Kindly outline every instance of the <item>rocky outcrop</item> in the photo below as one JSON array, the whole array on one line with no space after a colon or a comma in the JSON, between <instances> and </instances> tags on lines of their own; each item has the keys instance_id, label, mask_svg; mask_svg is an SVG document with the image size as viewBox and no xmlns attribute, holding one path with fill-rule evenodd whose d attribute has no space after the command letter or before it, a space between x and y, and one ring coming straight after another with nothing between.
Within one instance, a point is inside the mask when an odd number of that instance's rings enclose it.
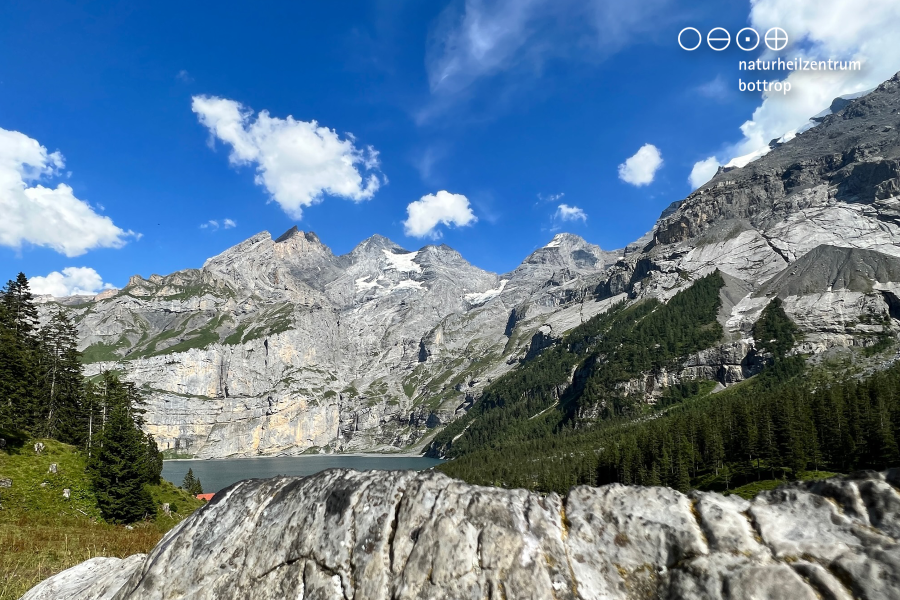
<instances>
[{"instance_id":1,"label":"rocky outcrop","mask_svg":"<svg viewBox=\"0 0 900 600\"><path fill-rule=\"evenodd\" d=\"M688 378L716 378L723 386L752 374L752 325L775 294L804 334L795 352L814 353L877 346L885 349L900 333L900 152L897 116L900 112L900 75L867 94L832 105L833 114L742 169L725 169L686 199L671 204L648 234L620 251L607 252L574 235L560 233L507 274L499 275L476 268L448 246L427 246L411 253L383 236L372 236L345 255L337 256L313 233L292 229L275 239L264 231L191 269L165 276L133 277L125 289L96 296L59 300L75 317L90 376L105 368L120 371L148 394L146 427L168 454L209 457L418 448L433 430L471 404L489 383L563 337L566 332L621 300L669 299L697 279L718 269L726 281L719 320L726 332L720 348L712 348L668 373L649 373L628 385L651 396L663 386ZM44 298L45 317L55 303Z\"/></svg>"},{"instance_id":2,"label":"rocky outcrop","mask_svg":"<svg viewBox=\"0 0 900 600\"><path fill-rule=\"evenodd\" d=\"M242 481L217 494L213 501L172 530L146 558L94 559L45 581L26 595L24 600L44 600L68 598L163 599L293 598L351 600L494 598L517 599L795 599L900 598L900 470L785 486L747 501L735 496L616 485L573 488L567 497L468 485L435 473L334 471L308 477Z\"/></svg>"},{"instance_id":3,"label":"rocky outcrop","mask_svg":"<svg viewBox=\"0 0 900 600\"><path fill-rule=\"evenodd\" d=\"M376 234L345 255L337 256L313 233L293 228L275 239L265 231L206 261L201 269L191 269L164 276L132 277L127 287L113 294L64 301L78 325L88 377L110 368L137 384L148 398L145 426L168 456L221 457L409 448L471 403L488 383L525 358L533 334L544 326L559 335L608 306L595 296L596 279L621 253L604 251L571 234L559 234L546 246L535 251L515 270L501 277L474 267L448 246L427 246L413 253ZM49 300L42 305L45 316L55 308Z\"/></svg>"}]
</instances>

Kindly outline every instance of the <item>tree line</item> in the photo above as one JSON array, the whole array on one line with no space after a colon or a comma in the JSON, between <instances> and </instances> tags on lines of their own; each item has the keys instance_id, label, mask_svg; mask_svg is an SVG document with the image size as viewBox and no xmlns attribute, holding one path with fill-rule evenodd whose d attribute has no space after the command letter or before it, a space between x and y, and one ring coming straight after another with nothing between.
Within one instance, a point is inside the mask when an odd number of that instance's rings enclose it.
<instances>
[{"instance_id":1,"label":"tree line","mask_svg":"<svg viewBox=\"0 0 900 600\"><path fill-rule=\"evenodd\" d=\"M653 298L628 306L622 303L574 328L562 340L519 368L504 375L487 387L479 400L465 416L452 423L436 436L429 450L432 456L458 457L485 448L494 448L513 439L534 439L546 437L575 422L585 413L598 413L602 419L640 412L644 404L621 391L621 384L646 373L674 367L684 356L715 344L724 334L716 318L720 304L719 291L725 282L717 271L698 280L664 304Z\"/></svg>"},{"instance_id":2,"label":"tree line","mask_svg":"<svg viewBox=\"0 0 900 600\"><path fill-rule=\"evenodd\" d=\"M694 487L725 490L762 480L799 478L812 471L847 472L860 469L883 469L900 464L900 364L862 379L833 380L826 369L809 367L802 356L787 356L799 332L776 297L766 306L752 332L766 365L759 375L714 395L698 381L687 381L668 389L655 407L621 394L616 384L633 375L632 368L653 371L679 352L708 343L717 330L710 323L710 285L690 293L691 287L667 303L680 317L660 307L620 311L597 320L608 323L602 333L608 339L595 341L583 366L586 383L567 400L571 405L602 407L590 418L574 416L564 400L521 420L495 401L491 410L483 408L480 417L497 412L484 422L494 429L474 427L479 436L455 447L454 458L438 469L473 483L565 493L573 485L599 485L616 482L645 485L665 485L684 491ZM535 374L517 373L498 380L485 394L489 398L506 395L507 403L547 389L548 383ZM624 315L631 315L633 339L615 333ZM649 349L646 357L629 347L633 341ZM667 322L687 330L673 337ZM573 348L569 337L559 346ZM544 386L526 387L532 379ZM537 373L552 373L545 366Z\"/></svg>"},{"instance_id":3,"label":"tree line","mask_svg":"<svg viewBox=\"0 0 900 600\"><path fill-rule=\"evenodd\" d=\"M62 307L57 307L43 325L39 321L37 307L26 276L20 272L16 279L8 281L0 292L0 430L12 436L55 439L78 447L88 455L88 475L102 514L106 520L113 522L133 522L157 511L145 484L159 484L162 468L162 456L153 437L142 430L144 399L133 383L121 381L115 373L105 372L89 380L84 378L75 325Z\"/></svg>"}]
</instances>

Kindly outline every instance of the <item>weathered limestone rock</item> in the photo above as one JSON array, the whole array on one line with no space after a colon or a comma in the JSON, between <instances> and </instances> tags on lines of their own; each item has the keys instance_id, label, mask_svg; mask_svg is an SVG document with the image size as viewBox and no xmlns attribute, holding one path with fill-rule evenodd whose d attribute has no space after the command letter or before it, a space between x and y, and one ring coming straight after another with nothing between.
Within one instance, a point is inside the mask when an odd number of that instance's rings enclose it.
<instances>
[{"instance_id":1,"label":"weathered limestone rock","mask_svg":"<svg viewBox=\"0 0 900 600\"><path fill-rule=\"evenodd\" d=\"M900 492L900 469L881 473L867 472L852 477L784 486L750 501L701 491L685 495L670 489L616 486L574 487L566 497L469 485L433 472L366 472L332 470L310 477L243 481L219 493L211 502L170 532L148 556L115 563L118 592L110 593L112 576L89 561L47 580L26 595L26 600L77 598L153 599L176 598L288 598L349 600L494 598L519 599L638 599L661 598L733 600L752 598L796 600L868 598L900 598Z\"/></svg>"},{"instance_id":2,"label":"weathered limestone rock","mask_svg":"<svg viewBox=\"0 0 900 600\"><path fill-rule=\"evenodd\" d=\"M56 463L51 463L49 467L48 472L50 474L57 474L58 470L58 464Z\"/></svg>"},{"instance_id":3,"label":"weathered limestone rock","mask_svg":"<svg viewBox=\"0 0 900 600\"><path fill-rule=\"evenodd\" d=\"M88 560L57 575L39 584L24 595L21 600L62 600L68 598L74 599L109 600L119 591L128 578L145 560L146 555L138 554L124 559L99 557Z\"/></svg>"},{"instance_id":4,"label":"weathered limestone rock","mask_svg":"<svg viewBox=\"0 0 900 600\"><path fill-rule=\"evenodd\" d=\"M34 450L36 454L41 455L44 449L45 449L45 445L40 442L38 442L34 444Z\"/></svg>"}]
</instances>

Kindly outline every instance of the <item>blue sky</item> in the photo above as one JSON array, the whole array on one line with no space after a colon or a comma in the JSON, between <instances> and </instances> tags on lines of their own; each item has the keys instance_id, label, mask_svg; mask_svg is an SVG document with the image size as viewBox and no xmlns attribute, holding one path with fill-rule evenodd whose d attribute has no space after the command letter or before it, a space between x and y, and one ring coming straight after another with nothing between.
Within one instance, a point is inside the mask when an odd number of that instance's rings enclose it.
<instances>
[{"instance_id":1,"label":"blue sky","mask_svg":"<svg viewBox=\"0 0 900 600\"><path fill-rule=\"evenodd\" d=\"M0 4L0 135L0 205L9 214L0 216L0 278L23 271L32 278L74 267L94 270L103 280L86 278L80 289L124 286L131 274L166 273L193 266L264 229L276 236L294 225L314 232L339 255L377 232L412 250L429 243L447 243L481 268L505 273L559 231L571 231L607 249L622 247L649 230L663 208L691 192L689 177L698 160L720 165L824 108L834 95L871 87L900 68L891 52L854 78L809 85L788 100L737 91L736 60L763 55L738 50L684 52L675 41L682 27L739 29L750 24L781 23L797 40L796 51L836 54L875 52L871 24L897 21L896 3L885 1L840 43L815 13L795 8L796 2L729 2L521 0L416 1L387 0L368 2L201 3L15 2ZM8 218L37 197L75 211ZM646 155L626 172L619 166L648 144L659 158ZM4 186L4 156L8 178L23 177Z\"/></svg>"}]
</instances>

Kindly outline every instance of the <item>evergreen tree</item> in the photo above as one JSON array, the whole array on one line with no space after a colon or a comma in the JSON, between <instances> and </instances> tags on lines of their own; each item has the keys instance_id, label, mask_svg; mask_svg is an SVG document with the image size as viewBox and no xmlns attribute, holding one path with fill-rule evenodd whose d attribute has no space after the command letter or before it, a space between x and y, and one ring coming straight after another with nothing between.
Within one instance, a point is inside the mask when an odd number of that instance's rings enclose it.
<instances>
[{"instance_id":1,"label":"evergreen tree","mask_svg":"<svg viewBox=\"0 0 900 600\"><path fill-rule=\"evenodd\" d=\"M142 420L139 407L144 403L134 384L123 383L111 372L103 372L100 384L88 392L89 428L89 471L93 487L104 518L114 522L132 522L156 511L153 502L144 485L148 483L158 483L162 467L161 455L153 438L141 430Z\"/></svg>"},{"instance_id":2,"label":"evergreen tree","mask_svg":"<svg viewBox=\"0 0 900 600\"><path fill-rule=\"evenodd\" d=\"M0 427L30 433L35 425L39 411L36 391L37 387L37 367L39 347L35 331L37 324L37 313L27 279L23 273L19 273L16 280L9 280L0 292Z\"/></svg>"},{"instance_id":3,"label":"evergreen tree","mask_svg":"<svg viewBox=\"0 0 900 600\"><path fill-rule=\"evenodd\" d=\"M195 477L191 468L189 468L183 480L181 487L189 493L195 496L203 493L202 485L199 479Z\"/></svg>"},{"instance_id":4,"label":"evergreen tree","mask_svg":"<svg viewBox=\"0 0 900 600\"><path fill-rule=\"evenodd\" d=\"M89 464L91 481L102 515L108 522L131 523L156 512L152 498L144 485L146 481L145 457L146 453L144 434L135 425L130 408L125 404L117 404L109 410L106 421Z\"/></svg>"},{"instance_id":5,"label":"evergreen tree","mask_svg":"<svg viewBox=\"0 0 900 600\"><path fill-rule=\"evenodd\" d=\"M42 330L40 335L42 350L41 376L42 380L40 415L42 435L80 446L87 440L87 426L84 413L84 391L80 353L77 349L77 333L74 325L63 310L59 310Z\"/></svg>"}]
</instances>

